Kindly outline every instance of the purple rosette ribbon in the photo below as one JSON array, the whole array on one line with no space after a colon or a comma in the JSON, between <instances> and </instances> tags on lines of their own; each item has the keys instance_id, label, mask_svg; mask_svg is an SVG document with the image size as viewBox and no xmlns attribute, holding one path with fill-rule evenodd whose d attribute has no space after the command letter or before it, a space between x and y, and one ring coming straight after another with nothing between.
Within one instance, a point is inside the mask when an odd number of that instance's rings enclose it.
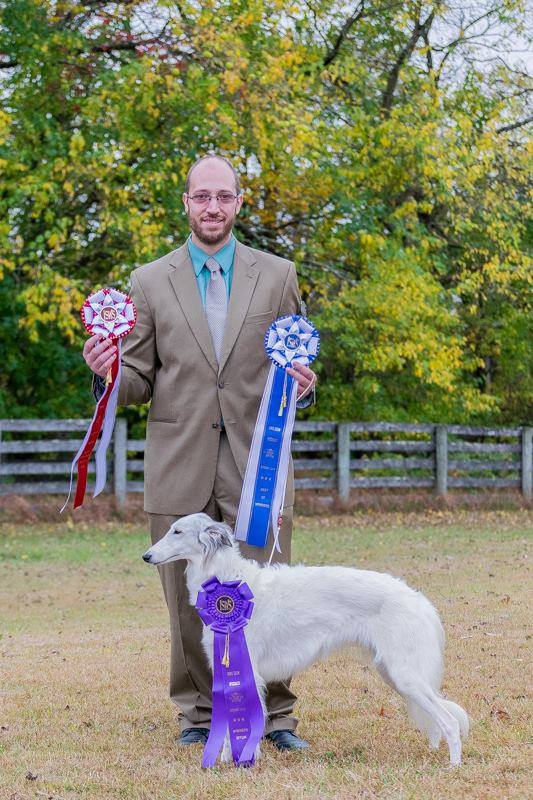
<instances>
[{"instance_id":1,"label":"purple rosette ribbon","mask_svg":"<svg viewBox=\"0 0 533 800\"><path fill-rule=\"evenodd\" d=\"M254 752L264 732L264 717L246 641L244 629L253 613L253 595L247 584L238 580L221 582L214 576L202 584L195 607L204 624L214 632L212 705L212 719L210 732L203 754L202 767L214 767L228 729L234 763L240 766L252 766L254 762Z\"/></svg>"}]
</instances>

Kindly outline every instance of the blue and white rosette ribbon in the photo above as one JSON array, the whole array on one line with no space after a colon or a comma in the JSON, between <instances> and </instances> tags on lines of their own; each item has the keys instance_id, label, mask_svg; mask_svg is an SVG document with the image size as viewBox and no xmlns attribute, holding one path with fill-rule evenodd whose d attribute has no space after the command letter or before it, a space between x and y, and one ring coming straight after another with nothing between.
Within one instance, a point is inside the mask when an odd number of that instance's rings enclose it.
<instances>
[{"instance_id":1,"label":"blue and white rosette ribbon","mask_svg":"<svg viewBox=\"0 0 533 800\"><path fill-rule=\"evenodd\" d=\"M289 315L273 322L265 334L265 351L272 362L266 381L252 440L235 527L236 539L258 547L265 547L271 523L274 534L274 548L280 552L279 539L280 518L287 481L292 435L295 420L298 383L285 369L296 364L309 365L318 355L320 344L318 332L309 320L299 315Z\"/></svg>"}]
</instances>

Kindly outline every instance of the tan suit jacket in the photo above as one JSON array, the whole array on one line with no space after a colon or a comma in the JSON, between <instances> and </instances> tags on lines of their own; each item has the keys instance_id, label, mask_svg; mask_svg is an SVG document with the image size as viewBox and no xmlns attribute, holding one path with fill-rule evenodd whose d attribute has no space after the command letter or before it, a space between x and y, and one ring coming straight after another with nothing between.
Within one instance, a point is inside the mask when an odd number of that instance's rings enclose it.
<instances>
[{"instance_id":1,"label":"tan suit jacket","mask_svg":"<svg viewBox=\"0 0 533 800\"><path fill-rule=\"evenodd\" d=\"M240 473L244 477L250 444L270 362L264 350L264 335L270 323L280 316L301 312L295 265L288 260L245 246L237 241L234 260L232 284L220 364L217 363L204 309L186 244L157 260L135 270L132 274L131 295L138 312L137 325L123 343L122 358L123 369L118 404L139 404L152 400L148 418L145 455L145 511L156 514L182 515L199 511L207 504L214 486L220 432L220 420L224 421L231 450ZM294 495L292 461L284 505L292 505Z\"/></svg>"}]
</instances>

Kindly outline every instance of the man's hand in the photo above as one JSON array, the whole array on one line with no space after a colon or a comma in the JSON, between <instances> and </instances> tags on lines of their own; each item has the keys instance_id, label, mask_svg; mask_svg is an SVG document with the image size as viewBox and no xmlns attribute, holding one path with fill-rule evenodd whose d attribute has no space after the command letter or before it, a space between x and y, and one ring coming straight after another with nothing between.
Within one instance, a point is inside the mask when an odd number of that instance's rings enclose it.
<instances>
[{"instance_id":1,"label":"man's hand","mask_svg":"<svg viewBox=\"0 0 533 800\"><path fill-rule=\"evenodd\" d=\"M308 395L315 387L317 380L317 375L312 370L307 367L297 363L295 363L293 368L287 368L287 373L291 375L298 383L297 399L299 400Z\"/></svg>"},{"instance_id":2,"label":"man's hand","mask_svg":"<svg viewBox=\"0 0 533 800\"><path fill-rule=\"evenodd\" d=\"M113 362L117 356L117 346L108 338L103 337L99 334L95 334L86 341L83 350L83 357L89 368L96 374L103 378L105 378Z\"/></svg>"}]
</instances>

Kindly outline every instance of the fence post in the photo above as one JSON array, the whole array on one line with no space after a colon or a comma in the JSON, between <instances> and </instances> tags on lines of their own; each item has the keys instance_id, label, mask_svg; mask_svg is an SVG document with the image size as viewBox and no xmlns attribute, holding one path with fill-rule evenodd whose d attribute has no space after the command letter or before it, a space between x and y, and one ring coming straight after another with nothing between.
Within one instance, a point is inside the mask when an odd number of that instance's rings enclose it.
<instances>
[{"instance_id":1,"label":"fence post","mask_svg":"<svg viewBox=\"0 0 533 800\"><path fill-rule=\"evenodd\" d=\"M533 451L533 428L529 427L522 428L521 443L521 487L523 496L528 500L532 500L533 488L533 471L532 467Z\"/></svg>"},{"instance_id":2,"label":"fence post","mask_svg":"<svg viewBox=\"0 0 533 800\"><path fill-rule=\"evenodd\" d=\"M126 499L127 461L127 421L121 418L117 418L115 423L114 434L114 495L119 506L124 506Z\"/></svg>"},{"instance_id":3,"label":"fence post","mask_svg":"<svg viewBox=\"0 0 533 800\"><path fill-rule=\"evenodd\" d=\"M448 463L448 440L447 427L444 425L435 425L435 487L437 495L442 496L446 496L447 492Z\"/></svg>"},{"instance_id":4,"label":"fence post","mask_svg":"<svg viewBox=\"0 0 533 800\"><path fill-rule=\"evenodd\" d=\"M350 494L350 423L338 423L337 428L337 487L339 498L343 501L348 501Z\"/></svg>"}]
</instances>

